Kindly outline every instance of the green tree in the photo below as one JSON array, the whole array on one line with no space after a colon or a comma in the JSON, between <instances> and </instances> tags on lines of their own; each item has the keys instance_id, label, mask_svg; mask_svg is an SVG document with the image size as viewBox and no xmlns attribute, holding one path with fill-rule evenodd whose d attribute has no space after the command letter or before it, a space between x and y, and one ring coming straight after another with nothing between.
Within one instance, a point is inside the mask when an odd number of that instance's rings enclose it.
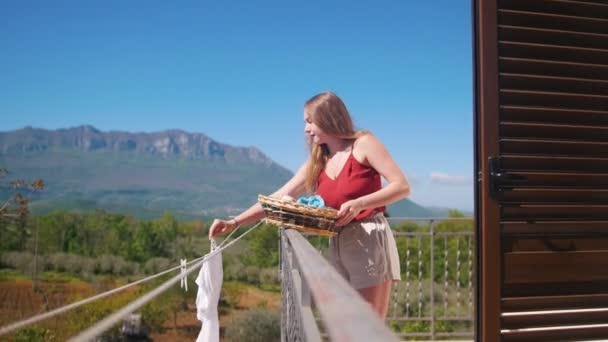
<instances>
[{"instance_id":1,"label":"green tree","mask_svg":"<svg viewBox=\"0 0 608 342\"><path fill-rule=\"evenodd\" d=\"M461 212L459 210L453 209L455 210L449 210L448 212L448 216L456 218L465 217L465 215Z\"/></svg>"},{"instance_id":2,"label":"green tree","mask_svg":"<svg viewBox=\"0 0 608 342\"><path fill-rule=\"evenodd\" d=\"M270 225L264 225L259 227L256 231L249 235L247 244L249 253L247 252L246 263L250 265L257 266L261 268L277 266L279 261L278 258L278 249L279 233L277 227Z\"/></svg>"},{"instance_id":3,"label":"green tree","mask_svg":"<svg viewBox=\"0 0 608 342\"><path fill-rule=\"evenodd\" d=\"M129 256L133 260L141 262L147 260L152 257L170 257L175 254L174 247L174 242L178 233L178 223L175 217L169 213L165 213L162 217L156 220L147 222L139 222L136 229L133 242L130 248Z\"/></svg>"},{"instance_id":4,"label":"green tree","mask_svg":"<svg viewBox=\"0 0 608 342\"><path fill-rule=\"evenodd\" d=\"M140 221L136 226L136 230L133 241L130 246L129 251L129 259L141 262L148 260L152 254L149 249L152 244L153 237L151 231L151 222L146 222Z\"/></svg>"}]
</instances>

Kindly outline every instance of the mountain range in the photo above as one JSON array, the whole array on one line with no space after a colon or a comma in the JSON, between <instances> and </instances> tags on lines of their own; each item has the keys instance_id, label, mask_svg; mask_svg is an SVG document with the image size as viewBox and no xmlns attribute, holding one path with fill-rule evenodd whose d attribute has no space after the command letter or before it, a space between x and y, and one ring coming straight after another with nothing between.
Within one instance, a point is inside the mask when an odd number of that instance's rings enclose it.
<instances>
[{"instance_id":1,"label":"mountain range","mask_svg":"<svg viewBox=\"0 0 608 342\"><path fill-rule=\"evenodd\" d=\"M28 180L42 178L46 184L45 190L32 198L31 207L34 212L45 212L58 208L73 210L85 210L100 209L143 217L156 217L167 211L184 218L233 214L250 206L259 194L269 194L283 184L292 176L292 172L272 160L256 147L237 147L218 142L201 133L191 133L180 130L168 130L150 133L137 133L118 131L104 132L88 125L64 129L50 130L31 127L0 133L0 168L7 168L12 176ZM403 200L389 207L390 216L414 216L418 217L447 216L447 209L425 208L409 200Z\"/></svg>"}]
</instances>

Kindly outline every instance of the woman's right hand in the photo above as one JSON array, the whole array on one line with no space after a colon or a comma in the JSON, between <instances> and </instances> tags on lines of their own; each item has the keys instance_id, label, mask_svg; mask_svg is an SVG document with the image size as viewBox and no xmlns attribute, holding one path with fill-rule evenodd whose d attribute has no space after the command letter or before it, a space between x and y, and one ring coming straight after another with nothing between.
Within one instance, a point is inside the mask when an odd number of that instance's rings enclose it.
<instances>
[{"instance_id":1,"label":"woman's right hand","mask_svg":"<svg viewBox=\"0 0 608 342\"><path fill-rule=\"evenodd\" d=\"M216 236L220 234L224 234L229 232L236 228L236 222L233 220L228 220L214 219L214 220L209 230L209 238L210 240L214 238Z\"/></svg>"}]
</instances>

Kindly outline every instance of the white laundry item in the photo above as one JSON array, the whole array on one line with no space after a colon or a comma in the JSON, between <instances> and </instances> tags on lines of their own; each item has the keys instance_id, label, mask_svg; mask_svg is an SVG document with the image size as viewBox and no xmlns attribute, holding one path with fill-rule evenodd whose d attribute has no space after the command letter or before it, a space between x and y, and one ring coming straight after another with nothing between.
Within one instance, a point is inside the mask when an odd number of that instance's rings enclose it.
<instances>
[{"instance_id":1,"label":"white laundry item","mask_svg":"<svg viewBox=\"0 0 608 342\"><path fill-rule=\"evenodd\" d=\"M198 286L196 301L197 313L197 317L202 323L202 327L196 341L199 342L219 342L219 328L218 305L221 290L223 281L223 271L221 250L209 254L203 263L198 276L195 281Z\"/></svg>"}]
</instances>

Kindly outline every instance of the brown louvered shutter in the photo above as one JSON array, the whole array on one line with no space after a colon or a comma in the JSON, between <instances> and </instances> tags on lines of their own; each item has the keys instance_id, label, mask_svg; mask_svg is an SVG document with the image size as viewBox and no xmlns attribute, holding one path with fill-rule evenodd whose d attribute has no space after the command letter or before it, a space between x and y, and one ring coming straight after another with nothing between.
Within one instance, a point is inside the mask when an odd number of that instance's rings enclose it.
<instances>
[{"instance_id":1,"label":"brown louvered shutter","mask_svg":"<svg viewBox=\"0 0 608 342\"><path fill-rule=\"evenodd\" d=\"M475 2L476 114L476 157L480 180L477 190L478 204L480 273L479 324L478 336L484 341L546 341L608 338L608 1L536 0L482 0Z\"/></svg>"}]
</instances>

